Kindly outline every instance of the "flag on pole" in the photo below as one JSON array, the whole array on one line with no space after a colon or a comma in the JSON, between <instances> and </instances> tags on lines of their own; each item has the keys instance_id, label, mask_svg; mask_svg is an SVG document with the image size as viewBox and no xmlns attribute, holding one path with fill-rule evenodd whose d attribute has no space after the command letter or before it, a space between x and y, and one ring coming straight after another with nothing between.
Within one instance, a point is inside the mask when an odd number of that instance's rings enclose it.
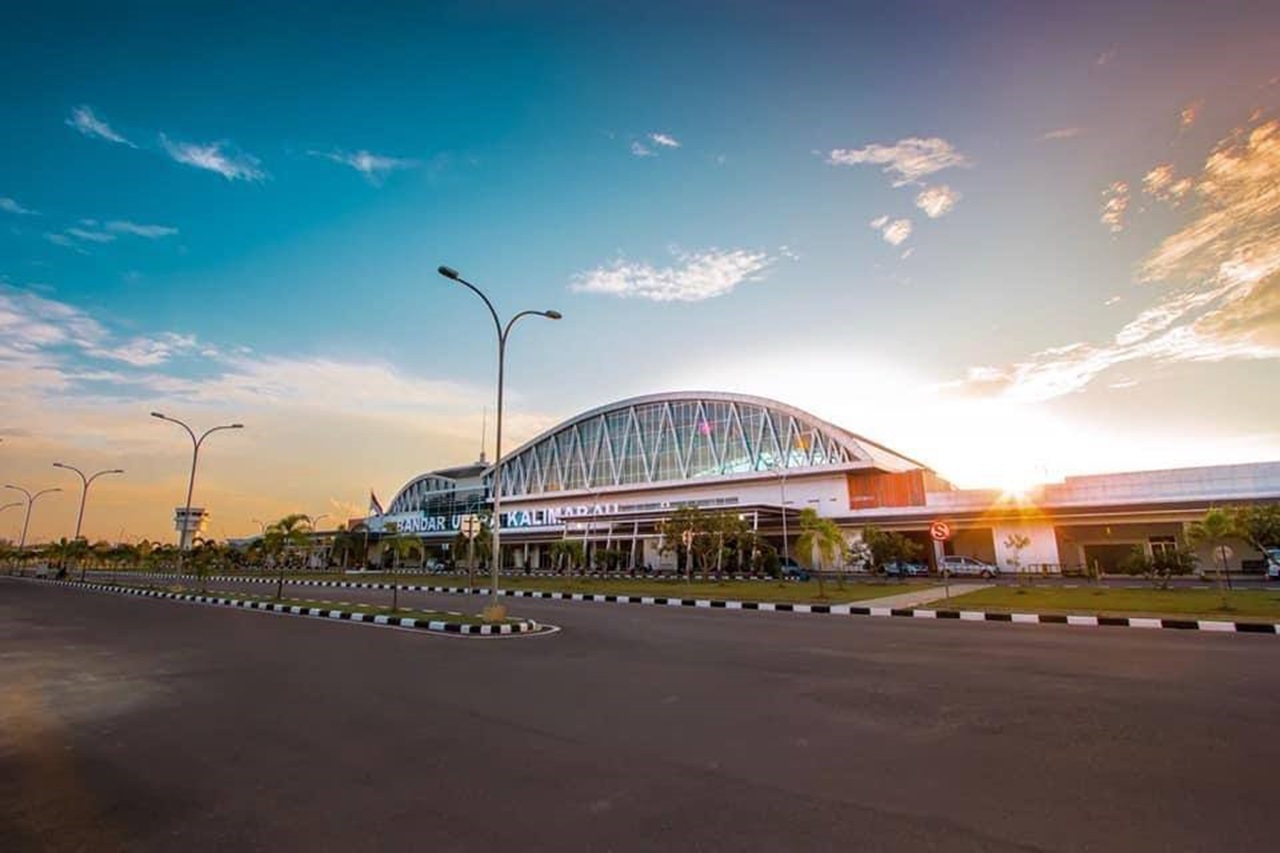
<instances>
[{"instance_id":1,"label":"flag on pole","mask_svg":"<svg viewBox=\"0 0 1280 853\"><path fill-rule=\"evenodd\" d=\"M384 513L383 507L371 488L370 495L369 514L372 516L382 516Z\"/></svg>"}]
</instances>

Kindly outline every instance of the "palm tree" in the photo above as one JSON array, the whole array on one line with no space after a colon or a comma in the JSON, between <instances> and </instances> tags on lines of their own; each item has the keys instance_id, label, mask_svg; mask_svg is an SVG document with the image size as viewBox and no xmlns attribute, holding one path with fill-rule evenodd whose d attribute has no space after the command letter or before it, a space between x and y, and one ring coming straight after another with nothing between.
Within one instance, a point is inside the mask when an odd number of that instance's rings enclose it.
<instances>
[{"instance_id":1,"label":"palm tree","mask_svg":"<svg viewBox=\"0 0 1280 853\"><path fill-rule=\"evenodd\" d=\"M801 533L797 541L797 548L801 554L808 553L812 559L816 558L819 587L819 598L825 598L825 589L823 575L825 567L839 559L842 562L847 546L843 533L833 520L819 516L815 508L807 507L800 512L800 523Z\"/></svg>"},{"instance_id":2,"label":"palm tree","mask_svg":"<svg viewBox=\"0 0 1280 853\"><path fill-rule=\"evenodd\" d=\"M334 556L341 555L341 568L346 571L353 555L356 557L355 562L363 566L367 558L367 552L368 526L363 522L356 522L349 528L341 525L334 535L331 552Z\"/></svg>"},{"instance_id":3,"label":"palm tree","mask_svg":"<svg viewBox=\"0 0 1280 853\"><path fill-rule=\"evenodd\" d=\"M486 565L491 555L492 533L489 524L489 518L485 515L479 515L480 521L479 532L469 540L461 531L455 535L450 547L455 569L461 556L465 554L468 576L468 590L474 588L475 584L474 573L478 564Z\"/></svg>"},{"instance_id":4,"label":"palm tree","mask_svg":"<svg viewBox=\"0 0 1280 853\"><path fill-rule=\"evenodd\" d=\"M561 539L552 543L549 550L554 564L558 570L567 565L569 578L573 577L574 569L583 559L585 550L582 541L577 539Z\"/></svg>"},{"instance_id":5,"label":"palm tree","mask_svg":"<svg viewBox=\"0 0 1280 853\"><path fill-rule=\"evenodd\" d=\"M392 613L398 609L398 579L395 574L399 570L402 559L407 559L415 553L423 554L424 550L421 540L410 534L401 533L394 522L387 522L383 527L387 535L383 538L384 547L389 548L391 552L393 561L392 568L392 584L393 592Z\"/></svg>"},{"instance_id":6,"label":"palm tree","mask_svg":"<svg viewBox=\"0 0 1280 853\"><path fill-rule=\"evenodd\" d=\"M1220 508L1210 508L1202 519L1186 526L1186 538L1193 546L1208 546L1214 551L1218 572L1219 587L1222 592L1222 605L1225 610L1228 605L1225 591L1230 588L1230 580L1226 570L1227 557L1226 548L1228 540L1240 538L1241 534L1234 516L1228 510Z\"/></svg>"},{"instance_id":7,"label":"palm tree","mask_svg":"<svg viewBox=\"0 0 1280 853\"><path fill-rule=\"evenodd\" d=\"M18 552L17 548L8 539L0 539L0 565L8 564L15 559ZM13 567L9 566L11 572Z\"/></svg>"},{"instance_id":8,"label":"palm tree","mask_svg":"<svg viewBox=\"0 0 1280 853\"><path fill-rule=\"evenodd\" d=\"M285 568L289 550L303 549L307 547L311 530L309 519L305 514L295 513L286 516L265 529L264 543L265 551L276 560L279 568L276 598L278 600L282 597Z\"/></svg>"},{"instance_id":9,"label":"palm tree","mask_svg":"<svg viewBox=\"0 0 1280 853\"><path fill-rule=\"evenodd\" d=\"M90 549L95 568L100 570L105 569L109 562L113 551L113 546L107 540L100 540L92 544ZM85 580L82 574L82 580Z\"/></svg>"}]
</instances>

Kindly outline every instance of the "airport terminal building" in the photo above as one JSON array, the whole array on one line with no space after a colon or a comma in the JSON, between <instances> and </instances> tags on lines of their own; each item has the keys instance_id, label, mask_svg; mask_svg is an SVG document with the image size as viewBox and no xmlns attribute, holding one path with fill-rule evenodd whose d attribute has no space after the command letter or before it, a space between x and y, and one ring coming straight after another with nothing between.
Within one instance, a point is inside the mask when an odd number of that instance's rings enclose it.
<instances>
[{"instance_id":1,"label":"airport terminal building","mask_svg":"<svg viewBox=\"0 0 1280 853\"><path fill-rule=\"evenodd\" d=\"M566 536L622 555L622 568L674 569L676 556L660 553L662 522L682 506L736 514L780 550L785 535L791 555L804 564L808 557L795 552L799 513L809 507L834 520L852 542L869 523L927 542L930 523L945 520L953 532L943 552L975 557L1009 571L1017 565L1054 572L1096 565L1111 571L1137 545L1153 553L1182 543L1184 527L1215 505L1280 501L1280 462L1071 477L1014 499L998 491L957 489L922 463L781 402L737 394L692 392L648 395L601 406L567 420L507 454L501 467L501 537L504 568L550 568L550 545ZM383 513L363 520L371 532L393 529L421 536L429 554L446 559L465 514L487 512L495 466L482 462L424 473L407 482ZM1232 569L1247 568L1258 555L1242 541L1229 548ZM1023 534L1031 543L1015 554L1004 545L1012 534Z\"/></svg>"}]
</instances>

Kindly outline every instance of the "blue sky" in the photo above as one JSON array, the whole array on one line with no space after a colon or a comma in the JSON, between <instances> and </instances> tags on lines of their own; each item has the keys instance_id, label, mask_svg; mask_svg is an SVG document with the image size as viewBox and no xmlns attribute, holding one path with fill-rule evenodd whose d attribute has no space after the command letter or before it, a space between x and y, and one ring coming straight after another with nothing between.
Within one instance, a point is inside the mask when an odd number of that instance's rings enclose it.
<instances>
[{"instance_id":1,"label":"blue sky","mask_svg":"<svg viewBox=\"0 0 1280 853\"><path fill-rule=\"evenodd\" d=\"M0 471L39 486L53 457L131 464L102 515L158 536L183 477L180 438L144 416L153 407L202 422L247 421L201 479L230 536L257 514L348 509L372 483L385 495L420 470L474 456L481 409L492 395L493 345L479 301L433 273L446 262L486 288L502 311L556 307L564 321L523 325L513 338L510 380L513 440L609 399L673 388L725 388L785 399L928 462L973 486L1090 471L1277 457L1280 404L1260 398L1280 355L1277 208L1266 192L1280 174L1275 148L1280 15L1271 3L981 4L654 4L279 4L269 13L239 4L47 4L9 12L0 48L0 316L0 387L13 402L0 421Z\"/></svg>"}]
</instances>

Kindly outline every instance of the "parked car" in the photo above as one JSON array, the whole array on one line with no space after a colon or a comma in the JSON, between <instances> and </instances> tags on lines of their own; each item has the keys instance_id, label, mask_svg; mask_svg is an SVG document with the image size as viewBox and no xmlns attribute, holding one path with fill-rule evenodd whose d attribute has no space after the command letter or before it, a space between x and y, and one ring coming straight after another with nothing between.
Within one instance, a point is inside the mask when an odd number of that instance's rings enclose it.
<instances>
[{"instance_id":1,"label":"parked car","mask_svg":"<svg viewBox=\"0 0 1280 853\"><path fill-rule=\"evenodd\" d=\"M1266 551L1267 562L1266 575L1266 580L1280 580L1280 548L1273 548Z\"/></svg>"},{"instance_id":2,"label":"parked car","mask_svg":"<svg viewBox=\"0 0 1280 853\"><path fill-rule=\"evenodd\" d=\"M971 557L952 555L943 557L940 566L940 570L952 576L972 576L986 578L995 578L1000 572L999 567Z\"/></svg>"},{"instance_id":3,"label":"parked car","mask_svg":"<svg viewBox=\"0 0 1280 853\"><path fill-rule=\"evenodd\" d=\"M927 564L915 562L896 561L885 564L882 568L883 573L889 577L912 577L927 576L929 573L929 568Z\"/></svg>"},{"instance_id":4,"label":"parked car","mask_svg":"<svg viewBox=\"0 0 1280 853\"><path fill-rule=\"evenodd\" d=\"M780 566L781 576L786 579L805 581L810 580L811 575L808 569L801 565L791 558L780 561Z\"/></svg>"}]
</instances>

